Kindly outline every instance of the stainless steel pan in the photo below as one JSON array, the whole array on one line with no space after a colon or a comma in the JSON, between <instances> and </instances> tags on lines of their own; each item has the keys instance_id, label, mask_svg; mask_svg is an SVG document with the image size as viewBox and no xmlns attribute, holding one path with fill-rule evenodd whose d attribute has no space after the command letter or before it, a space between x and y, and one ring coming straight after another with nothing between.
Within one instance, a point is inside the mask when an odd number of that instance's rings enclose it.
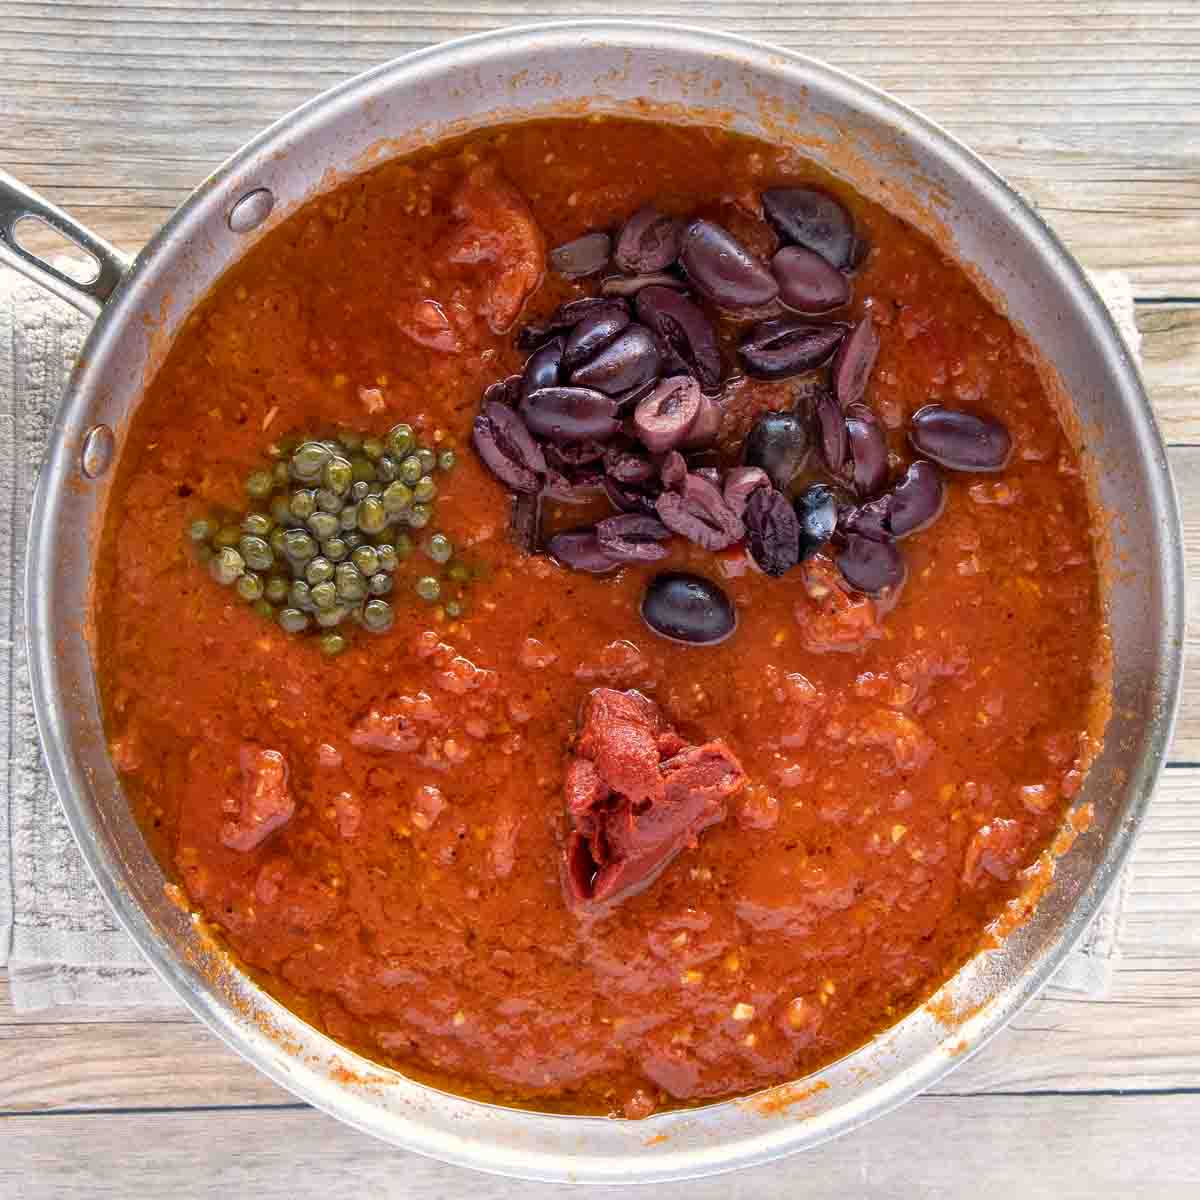
<instances>
[{"instance_id":1,"label":"stainless steel pan","mask_svg":"<svg viewBox=\"0 0 1200 1200\"><path fill-rule=\"evenodd\" d=\"M471 1167L533 1179L620 1182L683 1178L764 1162L844 1133L928 1087L994 1034L1046 982L1085 928L1129 851L1169 740L1179 684L1183 590L1178 516L1164 452L1134 365L1106 311L1079 268L1039 218L987 167L932 123L872 88L810 59L732 37L646 23L601 22L538 26L468 38L411 55L336 87L263 132L198 188L132 263L10 179L0 179L0 256L97 318L63 401L40 480L29 541L25 617L38 720L50 770L84 857L120 920L181 999L226 1042L273 1079L331 1114L399 1146ZM1079 417L1114 547L1109 608L1115 655L1115 711L1104 754L1089 776L1082 800L1095 805L1095 822L1064 859L1034 918L994 951L977 956L929 1005L770 1106L752 1100L659 1116L642 1123L540 1115L488 1106L445 1095L357 1059L274 1003L206 946L189 917L164 894L164 878L129 815L102 736L86 624L94 542L111 480L109 441L117 453L144 386L192 305L257 236L319 191L385 157L485 123L575 111L631 113L644 101L673 120L715 122L796 146L943 241L1029 334ZM98 279L86 289L14 247L10 227L23 214L41 215L91 252L101 265Z\"/></svg>"}]
</instances>

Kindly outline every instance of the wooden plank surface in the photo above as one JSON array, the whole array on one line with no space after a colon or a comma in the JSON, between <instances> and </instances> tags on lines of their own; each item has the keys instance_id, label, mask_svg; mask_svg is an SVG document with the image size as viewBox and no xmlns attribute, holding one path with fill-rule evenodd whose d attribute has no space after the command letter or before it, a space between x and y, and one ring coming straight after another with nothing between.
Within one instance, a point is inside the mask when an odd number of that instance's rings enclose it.
<instances>
[{"instance_id":1,"label":"wooden plank surface","mask_svg":"<svg viewBox=\"0 0 1200 1200\"><path fill-rule=\"evenodd\" d=\"M554 17L622 15L721 27L814 54L894 92L966 140L1035 203L1085 265L1125 269L1134 281L1148 390L1171 451L1191 578L1184 700L1168 770L1137 848L1113 992L1104 1000L1044 998L937 1090L857 1134L791 1162L718 1180L655 1189L668 1199L955 1195L1018 1190L1027 1197L1194 1196L1200 1192L1200 1152L1193 1135L1200 1108L1200 766L1200 733L1200 609L1200 3L1161 0L853 1L836 5L770 0L654 0L636 7L603 0L300 0L125 0L6 0L0 7L0 162L124 248L135 250L212 167L268 122L324 88L400 53L459 34ZM0 1195L37 1199L131 1195L297 1197L348 1191L353 1195L557 1199L566 1189L488 1179L397 1153L299 1105L225 1049L180 1008L144 1011L75 1009L16 1015L0 971Z\"/></svg>"}]
</instances>

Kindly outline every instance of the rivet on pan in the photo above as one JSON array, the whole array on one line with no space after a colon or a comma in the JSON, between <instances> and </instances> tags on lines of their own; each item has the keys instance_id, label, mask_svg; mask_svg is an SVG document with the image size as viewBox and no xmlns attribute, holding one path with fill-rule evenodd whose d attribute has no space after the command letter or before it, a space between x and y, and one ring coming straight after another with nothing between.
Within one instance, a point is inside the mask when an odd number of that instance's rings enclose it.
<instances>
[{"instance_id":1,"label":"rivet on pan","mask_svg":"<svg viewBox=\"0 0 1200 1200\"><path fill-rule=\"evenodd\" d=\"M258 188L243 195L233 206L228 215L227 221L230 229L236 233L247 233L258 227L270 214L274 206L275 198L272 192L266 188Z\"/></svg>"},{"instance_id":2,"label":"rivet on pan","mask_svg":"<svg viewBox=\"0 0 1200 1200\"><path fill-rule=\"evenodd\" d=\"M115 441L113 431L106 425L96 425L86 434L83 440L80 463L83 475L90 479L100 479L109 469L113 460Z\"/></svg>"}]
</instances>

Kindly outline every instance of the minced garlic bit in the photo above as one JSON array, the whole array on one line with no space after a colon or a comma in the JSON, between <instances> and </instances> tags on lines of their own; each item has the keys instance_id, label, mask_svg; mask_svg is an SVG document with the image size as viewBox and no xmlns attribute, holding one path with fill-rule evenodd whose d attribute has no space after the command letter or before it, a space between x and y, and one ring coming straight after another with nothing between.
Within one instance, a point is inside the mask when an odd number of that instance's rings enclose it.
<instances>
[{"instance_id":1,"label":"minced garlic bit","mask_svg":"<svg viewBox=\"0 0 1200 1200\"><path fill-rule=\"evenodd\" d=\"M452 1018L452 1024L456 1027L462 1027L466 1022L466 1018L465 1014L461 1009L455 1012Z\"/></svg>"},{"instance_id":2,"label":"minced garlic bit","mask_svg":"<svg viewBox=\"0 0 1200 1200\"><path fill-rule=\"evenodd\" d=\"M701 971L694 969L688 969L683 972L680 977L681 984L688 986L698 984L702 982L704 977Z\"/></svg>"},{"instance_id":3,"label":"minced garlic bit","mask_svg":"<svg viewBox=\"0 0 1200 1200\"><path fill-rule=\"evenodd\" d=\"M743 1002L739 1002L733 1008L731 1012L731 1016L733 1020L741 1022L751 1021L755 1015L755 1009L753 1005Z\"/></svg>"}]
</instances>

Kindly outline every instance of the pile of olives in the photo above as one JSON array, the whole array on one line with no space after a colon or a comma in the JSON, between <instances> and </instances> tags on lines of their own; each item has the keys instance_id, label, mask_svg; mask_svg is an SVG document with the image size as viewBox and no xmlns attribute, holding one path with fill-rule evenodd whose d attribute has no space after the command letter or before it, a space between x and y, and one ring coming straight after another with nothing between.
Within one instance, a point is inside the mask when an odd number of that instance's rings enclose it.
<instances>
[{"instance_id":1,"label":"pile of olives","mask_svg":"<svg viewBox=\"0 0 1200 1200\"><path fill-rule=\"evenodd\" d=\"M436 451L418 444L412 427L399 423L382 438L344 431L332 438L283 439L267 449L273 463L248 475L244 488L253 507L237 517L205 517L192 521L187 534L213 577L290 635L317 634L322 652L332 658L349 645L343 626L349 621L372 633L386 632L395 621L391 597L401 565L417 551L432 564L412 581L413 592L425 602L439 602L448 586L469 582L472 571L462 563L452 563L455 547L443 533L421 534L431 523L438 488L433 472L451 470L456 460L452 449ZM444 605L448 616L461 616L461 603L453 598Z\"/></svg>"}]
</instances>

